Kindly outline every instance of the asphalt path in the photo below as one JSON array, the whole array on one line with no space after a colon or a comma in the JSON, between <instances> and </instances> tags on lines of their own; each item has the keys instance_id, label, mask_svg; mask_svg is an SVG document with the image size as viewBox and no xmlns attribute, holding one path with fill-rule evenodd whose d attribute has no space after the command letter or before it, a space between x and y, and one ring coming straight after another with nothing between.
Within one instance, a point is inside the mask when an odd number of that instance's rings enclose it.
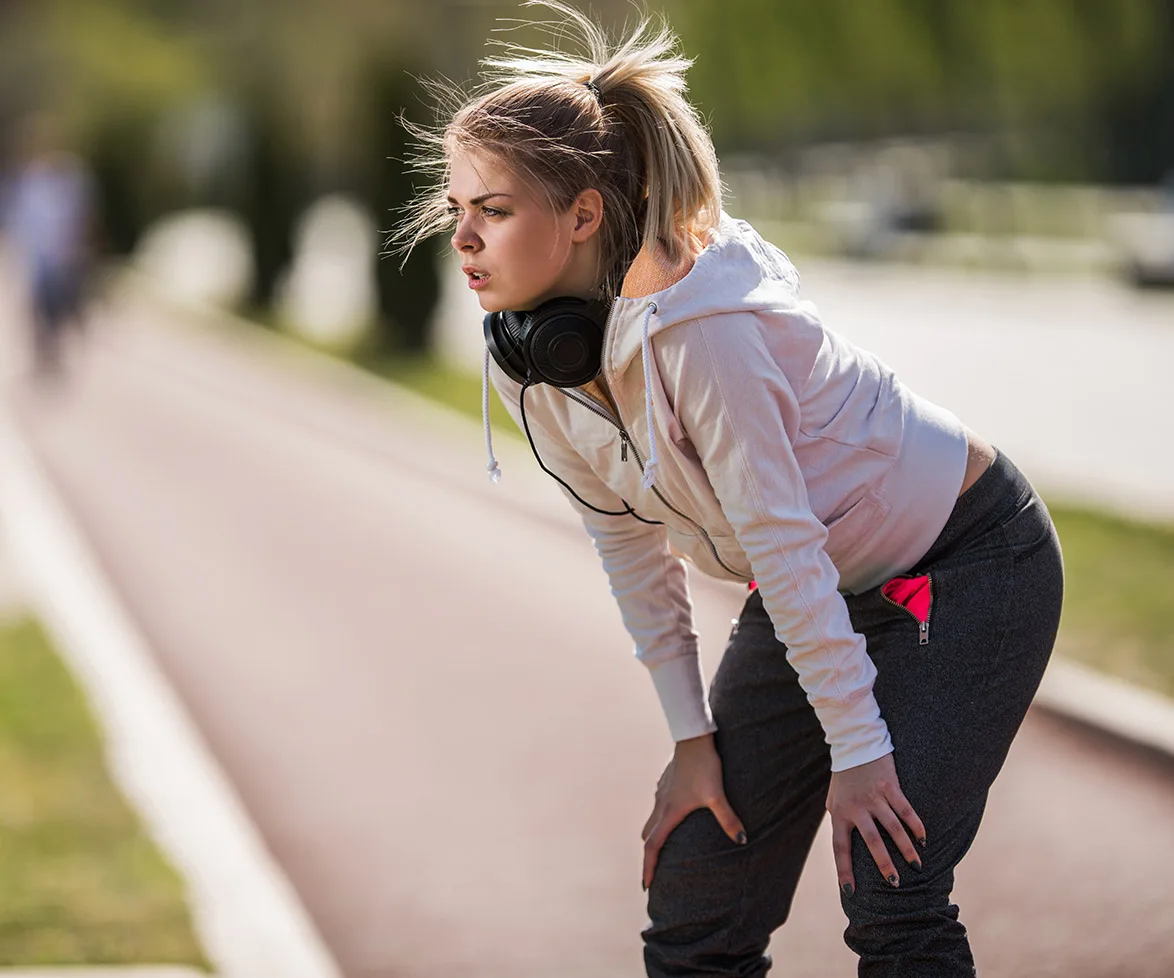
<instances>
[{"instance_id":1,"label":"asphalt path","mask_svg":"<svg viewBox=\"0 0 1174 978\"><path fill-rule=\"evenodd\" d=\"M302 358L183 322L147 303L125 300L98 322L70 384L57 392L32 390L19 376L5 378L4 398L349 978L615 978L640 975L640 830L670 745L649 680L633 658L594 552L568 509L520 449L498 436L505 477L497 488L487 484L479 429L373 384L355 384ZM1174 763L1033 711L992 794L984 828L959 874L957 893L983 975L1168 978L1174 969ZM854 974L853 958L840 944L842 927L826 825L803 878L791 921L773 942L777 974L815 978ZM694 594L711 672L742 594L737 588L696 579Z\"/></svg>"}]
</instances>

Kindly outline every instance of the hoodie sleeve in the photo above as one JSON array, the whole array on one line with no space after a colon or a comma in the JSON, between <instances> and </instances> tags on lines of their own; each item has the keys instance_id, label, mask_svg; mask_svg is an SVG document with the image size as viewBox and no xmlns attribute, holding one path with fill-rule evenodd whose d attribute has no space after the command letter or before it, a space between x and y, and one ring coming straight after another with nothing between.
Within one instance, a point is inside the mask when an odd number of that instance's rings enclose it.
<instances>
[{"instance_id":1,"label":"hoodie sleeve","mask_svg":"<svg viewBox=\"0 0 1174 978\"><path fill-rule=\"evenodd\" d=\"M698 640L684 562L671 553L664 526L647 524L629 515L605 515L593 512L560 487L573 508L579 513L601 559L624 624L634 642L636 657L648 668L674 742L716 731L706 696L698 652ZM536 445L546 466L574 488L579 495L600 509L616 512L624 508L623 500L611 490L569 444L551 434L528 404L527 418ZM517 415L516 405L503 398L511 415Z\"/></svg>"},{"instance_id":2,"label":"hoodie sleeve","mask_svg":"<svg viewBox=\"0 0 1174 978\"><path fill-rule=\"evenodd\" d=\"M673 389L676 414L700 458L724 512L750 562L768 614L822 726L831 749L833 772L872 761L893 751L889 735L872 692L876 670L866 651L864 638L853 630L845 602L838 591L839 575L824 549L828 533L811 509L792 443L799 421L798 401L787 379L765 345L758 318L751 313L737 313L679 324L658 338L657 357L664 383Z\"/></svg>"}]
</instances>

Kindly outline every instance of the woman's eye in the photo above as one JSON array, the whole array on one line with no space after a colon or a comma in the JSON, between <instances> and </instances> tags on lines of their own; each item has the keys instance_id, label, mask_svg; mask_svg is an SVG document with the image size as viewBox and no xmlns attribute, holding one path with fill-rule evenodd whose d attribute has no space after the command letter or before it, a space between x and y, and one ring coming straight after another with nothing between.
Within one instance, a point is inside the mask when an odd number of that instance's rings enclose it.
<instances>
[{"instance_id":1,"label":"woman's eye","mask_svg":"<svg viewBox=\"0 0 1174 978\"><path fill-rule=\"evenodd\" d=\"M449 217L458 217L460 214L460 208L454 205L446 207L445 212Z\"/></svg>"},{"instance_id":2,"label":"woman's eye","mask_svg":"<svg viewBox=\"0 0 1174 978\"><path fill-rule=\"evenodd\" d=\"M484 207L482 213L489 217L494 217L503 216L504 211L491 207Z\"/></svg>"}]
</instances>

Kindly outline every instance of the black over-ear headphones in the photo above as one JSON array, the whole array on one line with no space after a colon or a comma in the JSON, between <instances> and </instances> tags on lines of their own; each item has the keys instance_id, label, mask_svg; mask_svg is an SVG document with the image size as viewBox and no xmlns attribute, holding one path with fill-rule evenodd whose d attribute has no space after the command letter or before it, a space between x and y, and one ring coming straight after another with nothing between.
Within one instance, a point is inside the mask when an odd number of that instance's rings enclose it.
<instances>
[{"instance_id":1,"label":"black over-ear headphones","mask_svg":"<svg viewBox=\"0 0 1174 978\"><path fill-rule=\"evenodd\" d=\"M609 309L606 303L573 297L560 297L545 301L531 311L503 311L486 314L482 323L488 349L509 378L524 385L539 382L562 388L581 386L593 380L600 373L603 348L603 336Z\"/></svg>"}]
</instances>

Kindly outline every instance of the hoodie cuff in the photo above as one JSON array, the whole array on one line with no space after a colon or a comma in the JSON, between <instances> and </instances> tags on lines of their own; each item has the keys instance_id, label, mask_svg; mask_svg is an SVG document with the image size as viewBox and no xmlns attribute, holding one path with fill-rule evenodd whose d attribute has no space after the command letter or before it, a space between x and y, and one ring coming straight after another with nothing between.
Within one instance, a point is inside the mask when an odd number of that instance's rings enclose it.
<instances>
[{"instance_id":1,"label":"hoodie cuff","mask_svg":"<svg viewBox=\"0 0 1174 978\"><path fill-rule=\"evenodd\" d=\"M705 693L704 682L697 653L688 653L662 662L650 667L650 673L674 742L714 733L717 728L713 720Z\"/></svg>"},{"instance_id":2,"label":"hoodie cuff","mask_svg":"<svg viewBox=\"0 0 1174 978\"><path fill-rule=\"evenodd\" d=\"M881 716L875 698L870 694L861 698L850 711L831 710L825 707L816 711L825 732L826 738L831 748L831 772L838 772L870 762L893 752L893 747L887 726Z\"/></svg>"}]
</instances>

